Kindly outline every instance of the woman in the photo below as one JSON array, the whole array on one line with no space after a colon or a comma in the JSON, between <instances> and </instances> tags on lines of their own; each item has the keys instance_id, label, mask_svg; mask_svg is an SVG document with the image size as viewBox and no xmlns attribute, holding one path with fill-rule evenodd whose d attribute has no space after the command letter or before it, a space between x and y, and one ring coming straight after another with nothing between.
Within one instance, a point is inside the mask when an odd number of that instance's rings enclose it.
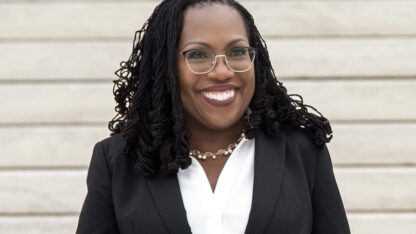
<instances>
[{"instance_id":1,"label":"woman","mask_svg":"<svg viewBox=\"0 0 416 234\"><path fill-rule=\"evenodd\" d=\"M128 61L122 63L117 75L114 92L118 113L109 125L113 135L95 145L87 179L88 191L80 216L77 233L312 233L349 233L348 222L332 169L332 165L325 143L330 141L332 132L328 121L320 114L309 113L300 96L289 96L282 84L277 80L270 63L266 46L256 27L250 14L240 5L232 0L164 0L155 10L135 40L132 54Z\"/></svg>"}]
</instances>

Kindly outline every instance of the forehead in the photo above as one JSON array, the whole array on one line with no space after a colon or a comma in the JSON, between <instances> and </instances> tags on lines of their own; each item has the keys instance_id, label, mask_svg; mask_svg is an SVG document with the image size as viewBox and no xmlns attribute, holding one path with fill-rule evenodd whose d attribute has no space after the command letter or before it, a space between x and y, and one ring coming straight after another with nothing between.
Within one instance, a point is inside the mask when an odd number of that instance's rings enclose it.
<instances>
[{"instance_id":1,"label":"forehead","mask_svg":"<svg viewBox=\"0 0 416 234\"><path fill-rule=\"evenodd\" d=\"M230 41L241 38L248 42L248 39L245 25L243 19L237 10L227 5L226 4L215 4L207 4L191 7L184 12L184 17L182 30L180 40L180 46L183 46L192 41L202 41L214 46L216 45L225 44Z\"/></svg>"}]
</instances>

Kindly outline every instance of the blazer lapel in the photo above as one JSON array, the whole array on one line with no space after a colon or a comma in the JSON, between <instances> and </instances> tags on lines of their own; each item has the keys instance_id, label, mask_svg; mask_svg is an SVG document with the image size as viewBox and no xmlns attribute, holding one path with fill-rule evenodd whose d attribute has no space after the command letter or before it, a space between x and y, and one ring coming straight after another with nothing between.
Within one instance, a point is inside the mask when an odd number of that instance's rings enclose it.
<instances>
[{"instance_id":1,"label":"blazer lapel","mask_svg":"<svg viewBox=\"0 0 416 234\"><path fill-rule=\"evenodd\" d=\"M262 130L256 131L255 140L255 154L254 177L253 196L251 209L245 233L247 234L254 233L264 233L267 226L271 219L278 200L280 188L284 173L285 153L285 137L282 130L277 137L267 137Z\"/></svg>"},{"instance_id":2,"label":"blazer lapel","mask_svg":"<svg viewBox=\"0 0 416 234\"><path fill-rule=\"evenodd\" d=\"M164 222L171 233L183 234L186 233L191 233L191 229L187 220L186 216L186 212L181 195L180 190L179 184L178 180L176 176L167 177L159 174L154 178L147 179L147 180L151 193L152 194L157 208Z\"/></svg>"}]
</instances>

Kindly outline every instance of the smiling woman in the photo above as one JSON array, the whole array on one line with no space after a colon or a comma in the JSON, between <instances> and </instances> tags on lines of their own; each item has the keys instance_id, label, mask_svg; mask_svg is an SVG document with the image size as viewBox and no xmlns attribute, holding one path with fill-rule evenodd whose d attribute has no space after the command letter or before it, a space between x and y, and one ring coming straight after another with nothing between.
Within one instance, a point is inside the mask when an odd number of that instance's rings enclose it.
<instances>
[{"instance_id":1,"label":"smiling woman","mask_svg":"<svg viewBox=\"0 0 416 234\"><path fill-rule=\"evenodd\" d=\"M257 29L251 16L244 7L232 0L164 0L155 10L142 29L137 32L132 53L128 61L122 62L114 88L117 114L109 124L112 136L99 142L95 145L87 179L88 191L80 216L77 233L306 233L350 233L344 209L334 176L330 157L325 144L331 140L332 134L329 121L313 108L304 104L299 95L289 96L282 83L277 80L270 62L266 45ZM307 110L312 108L317 114L312 113Z\"/></svg>"},{"instance_id":2,"label":"smiling woman","mask_svg":"<svg viewBox=\"0 0 416 234\"><path fill-rule=\"evenodd\" d=\"M183 25L177 49L185 55L185 59L178 56L177 60L181 99L185 120L191 134L190 148L211 152L219 148L223 148L236 139L244 130L244 121L243 117L253 97L255 86L255 74L254 69L251 65L254 59L254 49L250 48L248 36L243 20L238 11L229 6L217 4L196 8L191 8L185 11ZM237 57L237 53L244 54ZM208 65L200 65L204 62ZM199 71L196 75L195 70Z\"/></svg>"}]
</instances>

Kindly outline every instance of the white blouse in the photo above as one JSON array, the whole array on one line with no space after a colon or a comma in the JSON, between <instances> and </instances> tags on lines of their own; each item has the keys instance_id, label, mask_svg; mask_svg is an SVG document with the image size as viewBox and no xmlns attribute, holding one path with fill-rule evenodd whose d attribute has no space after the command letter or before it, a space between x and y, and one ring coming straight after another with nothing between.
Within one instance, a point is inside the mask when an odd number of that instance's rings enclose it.
<instances>
[{"instance_id":1,"label":"white blouse","mask_svg":"<svg viewBox=\"0 0 416 234\"><path fill-rule=\"evenodd\" d=\"M209 181L204 170L198 160L192 157L192 163L186 170L179 170L178 175L179 184L187 216L187 219L193 233L198 234L223 234L244 233L247 224L251 206L253 189L254 169L254 144L255 139L250 140L243 138L229 157L219 177L216 185L215 192L212 191Z\"/></svg>"}]
</instances>

